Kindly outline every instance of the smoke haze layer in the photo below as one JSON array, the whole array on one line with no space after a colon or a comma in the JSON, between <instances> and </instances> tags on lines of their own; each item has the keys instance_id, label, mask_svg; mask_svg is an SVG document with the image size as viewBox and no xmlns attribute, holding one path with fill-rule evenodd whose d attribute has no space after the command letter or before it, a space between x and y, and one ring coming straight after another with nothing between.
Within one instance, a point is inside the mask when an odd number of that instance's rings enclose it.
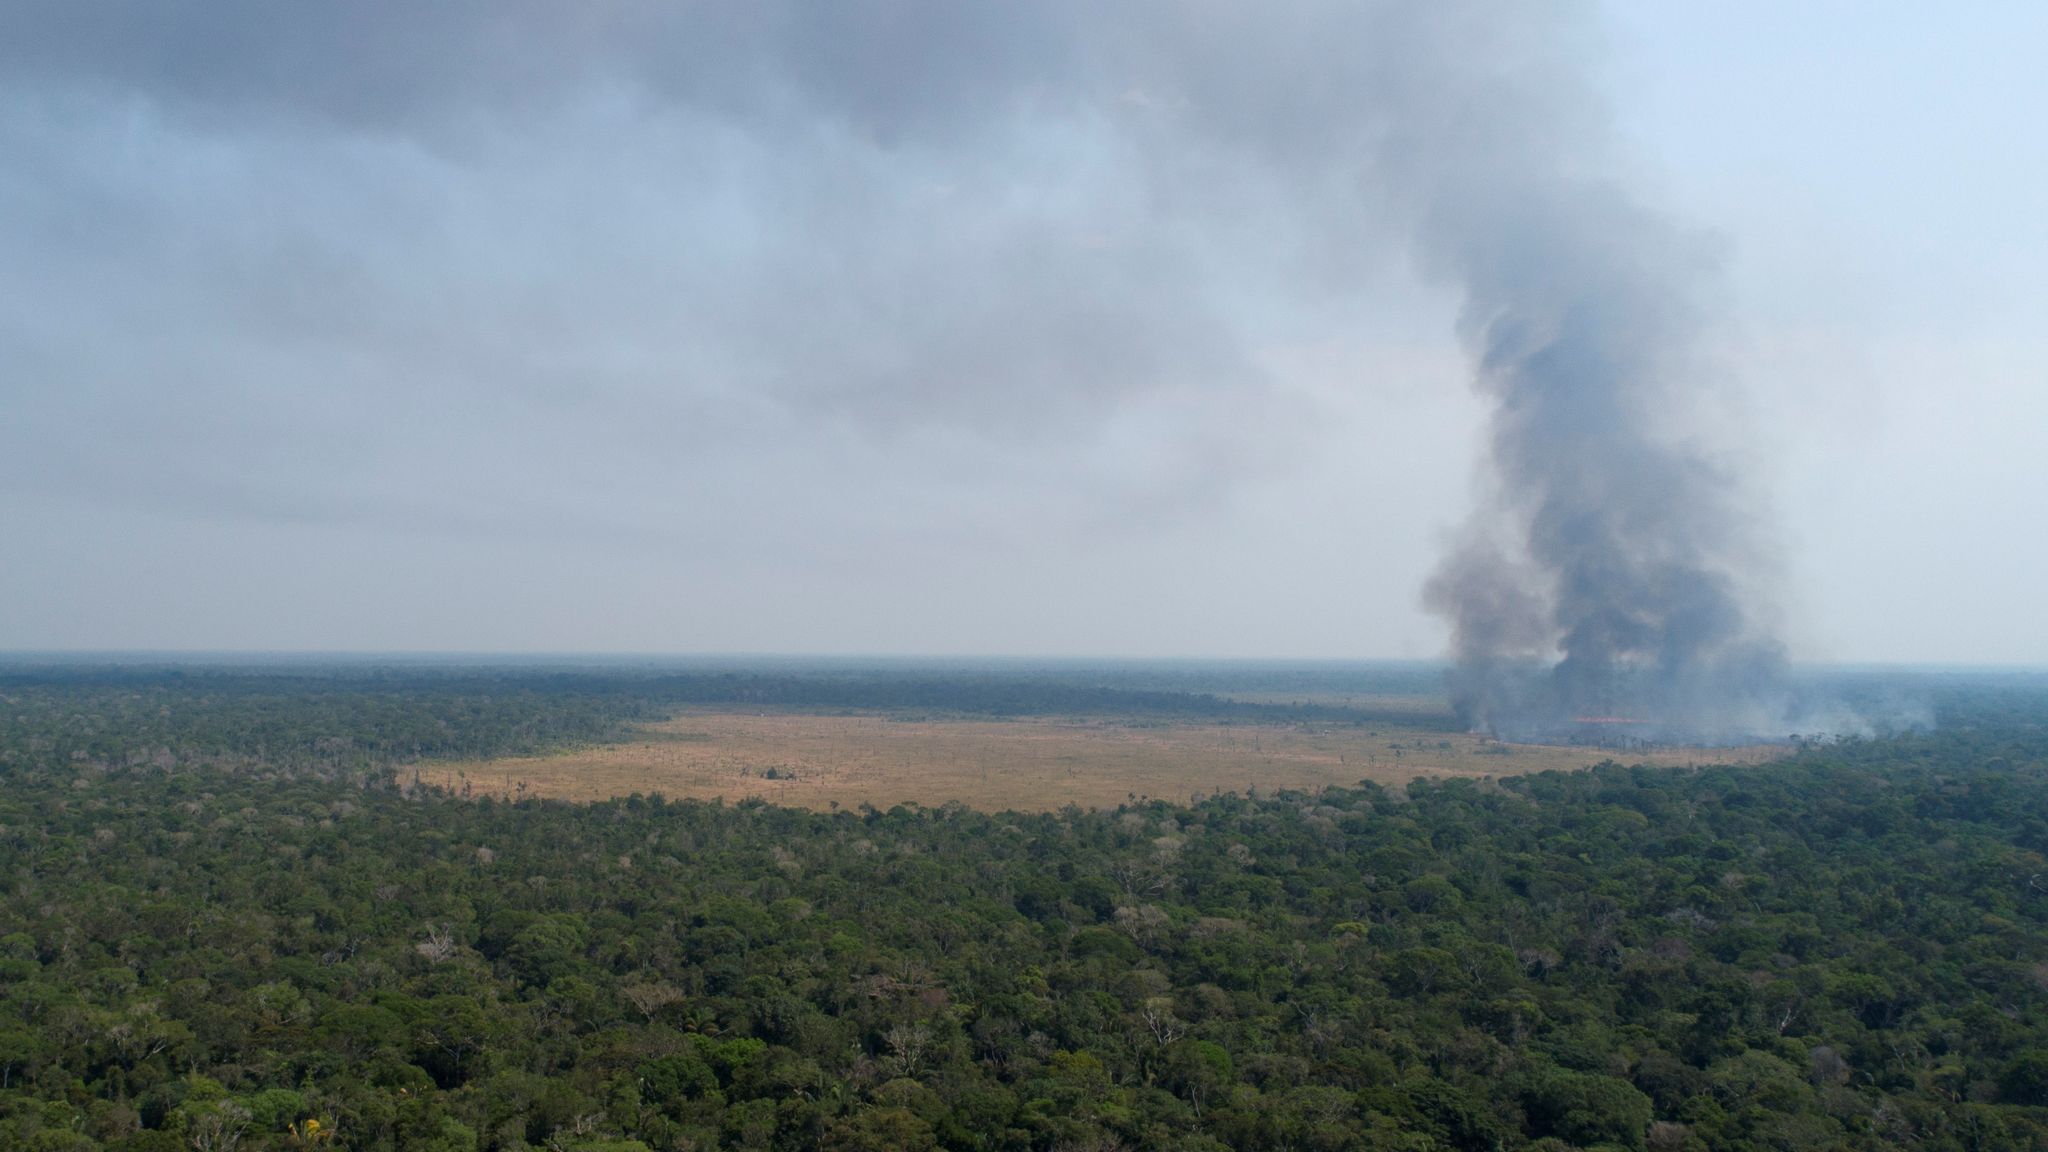
<instances>
[{"instance_id":1,"label":"smoke haze layer","mask_svg":"<svg viewBox=\"0 0 2048 1152\"><path fill-rule=\"evenodd\" d=\"M1706 427L1716 252L1647 203L1592 82L1599 33L1590 4L1468 0L1000 4L933 1L364 5L347 10L224 0L92 4L23 0L0 11L0 140L18 160L0 227L28 314L0 334L22 417L0 428L0 487L154 510L426 534L685 542L729 571L746 555L776 580L880 553L875 584L895 588L907 568L876 539L956 537L1019 523L1020 554L1054 531L1130 537L1286 458L1323 413L1285 378L1290 352L1341 345L1385 265L1412 266L1462 304L1461 332L1490 412L1483 500L1426 590L1454 633L1457 701L1475 728L1552 737L1584 716L1620 717L1674 732L1782 732L1779 646L1764 621L1754 516ZM1401 370L1347 361L1355 392Z\"/></svg>"}]
</instances>

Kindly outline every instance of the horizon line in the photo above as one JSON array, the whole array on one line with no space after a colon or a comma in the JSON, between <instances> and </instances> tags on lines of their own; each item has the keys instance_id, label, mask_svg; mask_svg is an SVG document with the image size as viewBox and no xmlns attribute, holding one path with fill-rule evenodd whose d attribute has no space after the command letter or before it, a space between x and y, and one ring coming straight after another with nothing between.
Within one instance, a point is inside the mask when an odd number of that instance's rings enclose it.
<instances>
[{"instance_id":1,"label":"horizon line","mask_svg":"<svg viewBox=\"0 0 2048 1152\"><path fill-rule=\"evenodd\" d=\"M59 663L167 664L243 660L285 663L392 661L484 664L496 661L695 662L777 661L1018 664L1031 662L1133 664L1399 665L1449 667L1449 657L1154 654L884 652L880 651L606 650L317 649L199 648L0 648L0 663L50 662ZM1873 670L1951 672L2048 672L2048 661L1862 660L1801 660L1789 662L1793 669Z\"/></svg>"}]
</instances>

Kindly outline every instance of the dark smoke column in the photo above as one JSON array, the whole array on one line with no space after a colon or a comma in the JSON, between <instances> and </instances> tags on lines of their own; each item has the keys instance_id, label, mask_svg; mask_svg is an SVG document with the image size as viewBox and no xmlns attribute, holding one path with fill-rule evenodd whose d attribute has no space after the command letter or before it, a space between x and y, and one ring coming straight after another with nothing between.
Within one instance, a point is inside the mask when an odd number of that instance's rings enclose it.
<instances>
[{"instance_id":1,"label":"dark smoke column","mask_svg":"<svg viewBox=\"0 0 2048 1152\"><path fill-rule=\"evenodd\" d=\"M1397 139L1389 153L1419 207L1424 262L1464 290L1461 333L1476 364L1476 386L1489 402L1487 495L1427 588L1425 601L1454 624L1454 701L1473 728L1520 739L1571 739L1590 718L1627 719L1634 734L1659 739L1722 741L1782 732L1781 649L1753 612L1753 535L1739 486L1702 442L1696 418L1719 381L1699 359L1706 322L1701 303L1719 272L1702 243L1644 205L1617 179L1597 174L1605 131L1565 131L1520 107L1512 77L1497 86L1474 85L1462 124L1434 126L1460 142Z\"/></svg>"}]
</instances>

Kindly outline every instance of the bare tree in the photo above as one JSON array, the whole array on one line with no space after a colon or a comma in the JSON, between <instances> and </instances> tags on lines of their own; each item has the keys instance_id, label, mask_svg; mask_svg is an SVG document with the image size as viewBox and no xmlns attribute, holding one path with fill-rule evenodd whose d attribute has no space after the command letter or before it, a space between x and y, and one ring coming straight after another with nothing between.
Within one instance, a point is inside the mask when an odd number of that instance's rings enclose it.
<instances>
[{"instance_id":1,"label":"bare tree","mask_svg":"<svg viewBox=\"0 0 2048 1152\"><path fill-rule=\"evenodd\" d=\"M598 1130L603 1120L602 1113L588 1113L577 1117L571 1124L556 1127L545 1142L550 1152L566 1152L570 1148L583 1143L582 1138Z\"/></svg>"},{"instance_id":2,"label":"bare tree","mask_svg":"<svg viewBox=\"0 0 2048 1152\"><path fill-rule=\"evenodd\" d=\"M449 926L445 924L429 925L427 939L414 945L414 950L431 963L437 965L454 958L460 948Z\"/></svg>"},{"instance_id":3,"label":"bare tree","mask_svg":"<svg viewBox=\"0 0 2048 1152\"><path fill-rule=\"evenodd\" d=\"M241 1146L250 1124L251 1114L245 1109L233 1103L223 1103L217 1108L195 1117L187 1130L188 1141L195 1152L233 1152Z\"/></svg>"},{"instance_id":4,"label":"bare tree","mask_svg":"<svg viewBox=\"0 0 2048 1152\"><path fill-rule=\"evenodd\" d=\"M1156 1047L1163 1048L1186 1035L1187 1025L1173 1014L1171 999L1166 997L1154 997L1146 1000L1139 1011L1139 1019Z\"/></svg>"},{"instance_id":5,"label":"bare tree","mask_svg":"<svg viewBox=\"0 0 2048 1152\"><path fill-rule=\"evenodd\" d=\"M889 1062L899 1075L915 1079L923 1072L932 1040L931 1030L923 1021L893 1025L883 1036L889 1050Z\"/></svg>"},{"instance_id":6,"label":"bare tree","mask_svg":"<svg viewBox=\"0 0 2048 1152\"><path fill-rule=\"evenodd\" d=\"M1113 862L1108 869L1110 878L1115 881L1128 897L1135 898L1164 891L1171 884L1171 877L1152 863L1133 859L1124 859Z\"/></svg>"},{"instance_id":7,"label":"bare tree","mask_svg":"<svg viewBox=\"0 0 2048 1152\"><path fill-rule=\"evenodd\" d=\"M1113 914L1113 920L1116 926L1142 945L1151 942L1171 923L1165 912L1155 905L1146 904L1134 907L1128 906L1117 908Z\"/></svg>"},{"instance_id":8,"label":"bare tree","mask_svg":"<svg viewBox=\"0 0 2048 1152\"><path fill-rule=\"evenodd\" d=\"M651 1023L662 1010L687 998L681 990L669 984L651 980L639 980L622 986L620 993Z\"/></svg>"}]
</instances>

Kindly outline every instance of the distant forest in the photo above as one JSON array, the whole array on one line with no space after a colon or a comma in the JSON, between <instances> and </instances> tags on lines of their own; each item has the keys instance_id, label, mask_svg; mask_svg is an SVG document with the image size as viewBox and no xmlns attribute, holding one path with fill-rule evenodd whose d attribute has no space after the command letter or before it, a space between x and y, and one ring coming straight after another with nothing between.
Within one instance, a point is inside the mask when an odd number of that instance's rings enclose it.
<instances>
[{"instance_id":1,"label":"distant forest","mask_svg":"<svg viewBox=\"0 0 2048 1152\"><path fill-rule=\"evenodd\" d=\"M65 665L0 667L0 766L34 757L70 757L105 765L202 763L343 771L423 760L526 754L622 739L635 724L662 718L689 705L832 712L885 712L921 716L1114 716L1247 723L1396 723L1451 731L1456 722L1442 709L1241 702L1212 691L1184 691L1182 673L947 673L940 670L648 670L290 666L281 669ZM1379 691L1426 692L1434 686L1409 669L1353 675L1347 684L1386 684ZM1262 687L1275 681L1263 672L1249 681Z\"/></svg>"},{"instance_id":2,"label":"distant forest","mask_svg":"<svg viewBox=\"0 0 2048 1152\"><path fill-rule=\"evenodd\" d=\"M1619 766L1485 781L1258 794L1039 815L909 807L825 813L636 796L592 805L462 799L410 785L410 759L534 750L601 740L683 703L975 714L1199 715L1255 724L1337 713L1074 676L425 670L12 669L0 682L0 1147L52 1152L335 1148L451 1152L671 1152L708 1148L1035 1150L1562 1150L2048 1149L2048 694L2026 679L1934 682L1934 729L1802 749L1773 765L1674 771Z\"/></svg>"}]
</instances>

